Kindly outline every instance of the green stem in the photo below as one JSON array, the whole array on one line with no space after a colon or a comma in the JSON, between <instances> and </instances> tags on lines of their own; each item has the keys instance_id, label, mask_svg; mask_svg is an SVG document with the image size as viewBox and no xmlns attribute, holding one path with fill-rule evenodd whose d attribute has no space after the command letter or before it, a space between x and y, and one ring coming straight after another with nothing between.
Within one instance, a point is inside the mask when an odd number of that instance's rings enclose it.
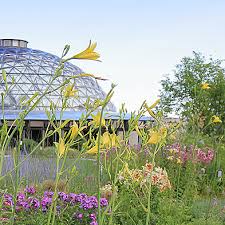
<instances>
[{"instance_id":1,"label":"green stem","mask_svg":"<svg viewBox=\"0 0 225 225\"><path fill-rule=\"evenodd\" d=\"M56 178L55 185L54 194L52 198L52 203L50 207L49 213L48 214L48 218L47 225L50 225L51 221L52 214L54 206L56 203L58 195L57 191L57 187L59 178L59 166L60 158L58 155L56 162ZM54 217L53 215L53 220L52 222L54 222ZM51 223L53 224L55 223Z\"/></svg>"},{"instance_id":2,"label":"green stem","mask_svg":"<svg viewBox=\"0 0 225 225\"><path fill-rule=\"evenodd\" d=\"M100 151L101 135L101 131L102 125L101 127L103 114L104 107L102 107L100 117L100 123L98 133L98 150L97 159L98 175L98 224L101 225L101 206L100 204L101 194L100 190L101 186L101 162Z\"/></svg>"},{"instance_id":3,"label":"green stem","mask_svg":"<svg viewBox=\"0 0 225 225\"><path fill-rule=\"evenodd\" d=\"M178 175L177 184L176 197L177 201L178 199L179 188L180 180L181 166L182 165L179 165Z\"/></svg>"},{"instance_id":4,"label":"green stem","mask_svg":"<svg viewBox=\"0 0 225 225\"><path fill-rule=\"evenodd\" d=\"M152 189L151 191L152 185L152 174L151 172L149 185L148 192L148 201L147 210L146 225L149 225L150 220L151 206L151 195ZM161 146L160 143L155 149L154 154L153 152L152 164L154 167L155 161L155 157L157 153Z\"/></svg>"},{"instance_id":5,"label":"green stem","mask_svg":"<svg viewBox=\"0 0 225 225\"><path fill-rule=\"evenodd\" d=\"M13 198L13 203L14 201L13 207L11 223L14 224L15 215L16 211L16 207L17 195L19 185L20 173L20 168L18 166L20 154L21 144L23 128L22 126L20 127L19 128L19 132L18 145L16 149L15 150L14 155L15 153L14 158L14 166L16 169L15 168L16 175L15 180L15 184Z\"/></svg>"}]
</instances>

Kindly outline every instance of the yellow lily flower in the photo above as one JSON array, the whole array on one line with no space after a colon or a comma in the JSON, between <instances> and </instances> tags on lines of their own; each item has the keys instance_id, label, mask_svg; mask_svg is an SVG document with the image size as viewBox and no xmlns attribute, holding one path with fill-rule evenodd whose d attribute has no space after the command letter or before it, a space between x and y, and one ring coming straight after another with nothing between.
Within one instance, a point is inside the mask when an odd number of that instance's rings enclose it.
<instances>
[{"instance_id":1,"label":"yellow lily flower","mask_svg":"<svg viewBox=\"0 0 225 225\"><path fill-rule=\"evenodd\" d=\"M100 110L96 115L92 115L93 120L91 122L90 121L88 125L90 126L92 123L95 127L99 127L100 125L101 122L101 126L104 127L105 125L105 120L103 117L101 121L100 122L101 116Z\"/></svg>"},{"instance_id":2,"label":"yellow lily flower","mask_svg":"<svg viewBox=\"0 0 225 225\"><path fill-rule=\"evenodd\" d=\"M222 123L221 119L217 116L215 115L213 116L212 117L212 122L215 123Z\"/></svg>"},{"instance_id":3,"label":"yellow lily flower","mask_svg":"<svg viewBox=\"0 0 225 225\"><path fill-rule=\"evenodd\" d=\"M77 137L79 128L78 129L78 124L74 121L73 125L72 125L70 130L71 130L70 138L73 139Z\"/></svg>"},{"instance_id":4,"label":"yellow lily flower","mask_svg":"<svg viewBox=\"0 0 225 225\"><path fill-rule=\"evenodd\" d=\"M71 97L75 96L75 94L79 91L74 89L74 85L67 85L66 89L65 87L64 96L67 97Z\"/></svg>"},{"instance_id":5,"label":"yellow lily flower","mask_svg":"<svg viewBox=\"0 0 225 225\"><path fill-rule=\"evenodd\" d=\"M110 135L111 139L111 147L117 147L118 145L119 139L118 141L118 136L114 133Z\"/></svg>"},{"instance_id":6,"label":"yellow lily flower","mask_svg":"<svg viewBox=\"0 0 225 225\"><path fill-rule=\"evenodd\" d=\"M65 146L64 139L60 138L59 141L59 143L56 143L57 148L59 156L60 157L64 155L62 154L64 154L66 149Z\"/></svg>"},{"instance_id":7,"label":"yellow lily flower","mask_svg":"<svg viewBox=\"0 0 225 225\"><path fill-rule=\"evenodd\" d=\"M97 154L98 152L98 145L93 146L90 150L89 150L85 153L89 154Z\"/></svg>"},{"instance_id":8,"label":"yellow lily flower","mask_svg":"<svg viewBox=\"0 0 225 225\"><path fill-rule=\"evenodd\" d=\"M164 127L162 128L158 131L153 131L150 135L150 137L147 143L150 144L158 144L162 139L166 137L167 133L167 129Z\"/></svg>"},{"instance_id":9,"label":"yellow lily flower","mask_svg":"<svg viewBox=\"0 0 225 225\"><path fill-rule=\"evenodd\" d=\"M161 136L160 132L152 132L150 137L148 141L148 144L156 144L160 142L161 140Z\"/></svg>"},{"instance_id":10,"label":"yellow lily flower","mask_svg":"<svg viewBox=\"0 0 225 225\"><path fill-rule=\"evenodd\" d=\"M83 59L92 60L96 60L101 56L98 53L94 52L95 48L96 48L97 44L96 42L92 44L90 40L89 46L83 51L77 54L72 57L74 59Z\"/></svg>"},{"instance_id":11,"label":"yellow lily flower","mask_svg":"<svg viewBox=\"0 0 225 225\"><path fill-rule=\"evenodd\" d=\"M108 147L110 146L110 141L111 143L110 139L110 135L109 132L105 132L102 136L102 142L103 146L107 148Z\"/></svg>"},{"instance_id":12,"label":"yellow lily flower","mask_svg":"<svg viewBox=\"0 0 225 225\"><path fill-rule=\"evenodd\" d=\"M201 86L202 89L205 90L210 89L210 87L208 83L202 83Z\"/></svg>"},{"instance_id":13,"label":"yellow lily flower","mask_svg":"<svg viewBox=\"0 0 225 225\"><path fill-rule=\"evenodd\" d=\"M109 132L105 132L102 136L102 146L106 148L117 147L119 142L118 137L115 133L111 134Z\"/></svg>"}]
</instances>

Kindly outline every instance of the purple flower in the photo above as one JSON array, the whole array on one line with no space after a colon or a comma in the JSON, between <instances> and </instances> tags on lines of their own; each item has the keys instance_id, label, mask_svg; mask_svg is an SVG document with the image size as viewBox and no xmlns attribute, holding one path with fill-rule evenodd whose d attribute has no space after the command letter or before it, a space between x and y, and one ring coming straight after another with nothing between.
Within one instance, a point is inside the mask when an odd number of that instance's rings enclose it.
<instances>
[{"instance_id":1,"label":"purple flower","mask_svg":"<svg viewBox=\"0 0 225 225\"><path fill-rule=\"evenodd\" d=\"M52 198L50 198L46 196L42 198L41 202L42 208L46 209L52 202Z\"/></svg>"},{"instance_id":2,"label":"purple flower","mask_svg":"<svg viewBox=\"0 0 225 225\"><path fill-rule=\"evenodd\" d=\"M89 216L89 218L93 221L97 220L96 219L96 214L95 213L91 213Z\"/></svg>"},{"instance_id":3,"label":"purple flower","mask_svg":"<svg viewBox=\"0 0 225 225\"><path fill-rule=\"evenodd\" d=\"M13 199L12 195L8 194L4 194L4 205L11 206L13 205Z\"/></svg>"},{"instance_id":4,"label":"purple flower","mask_svg":"<svg viewBox=\"0 0 225 225\"><path fill-rule=\"evenodd\" d=\"M86 194L80 193L82 194L78 194L76 197L76 201L82 203L88 196Z\"/></svg>"},{"instance_id":5,"label":"purple flower","mask_svg":"<svg viewBox=\"0 0 225 225\"><path fill-rule=\"evenodd\" d=\"M59 192L58 195L60 199L60 200L65 201L67 201L69 196L65 193L63 192Z\"/></svg>"},{"instance_id":6,"label":"purple flower","mask_svg":"<svg viewBox=\"0 0 225 225\"><path fill-rule=\"evenodd\" d=\"M22 201L21 203L20 201L20 206L22 206L26 211L30 209L30 206L28 202L24 201Z\"/></svg>"},{"instance_id":7,"label":"purple flower","mask_svg":"<svg viewBox=\"0 0 225 225\"><path fill-rule=\"evenodd\" d=\"M76 219L81 220L83 219L83 214L81 213L75 213L73 217Z\"/></svg>"},{"instance_id":8,"label":"purple flower","mask_svg":"<svg viewBox=\"0 0 225 225\"><path fill-rule=\"evenodd\" d=\"M11 201L12 199L13 198L11 194L4 194L4 198L8 200L10 199Z\"/></svg>"},{"instance_id":9,"label":"purple flower","mask_svg":"<svg viewBox=\"0 0 225 225\"><path fill-rule=\"evenodd\" d=\"M44 195L45 197L49 197L52 198L54 194L54 192L46 191L45 190Z\"/></svg>"},{"instance_id":10,"label":"purple flower","mask_svg":"<svg viewBox=\"0 0 225 225\"><path fill-rule=\"evenodd\" d=\"M71 194L68 194L68 197L67 202L69 202L73 204L74 205L77 201L77 195L73 193L69 193Z\"/></svg>"},{"instance_id":11,"label":"purple flower","mask_svg":"<svg viewBox=\"0 0 225 225\"><path fill-rule=\"evenodd\" d=\"M101 197L100 202L101 207L103 207L108 206L108 200L106 198L102 198Z\"/></svg>"},{"instance_id":12,"label":"purple flower","mask_svg":"<svg viewBox=\"0 0 225 225\"><path fill-rule=\"evenodd\" d=\"M86 199L82 199L84 200L81 202L81 206L79 206L85 210L96 208L98 207L98 204L96 196L89 196L91 197L86 197Z\"/></svg>"},{"instance_id":13,"label":"purple flower","mask_svg":"<svg viewBox=\"0 0 225 225\"><path fill-rule=\"evenodd\" d=\"M45 213L46 213L47 209L48 208L44 206L43 208L42 206L42 212Z\"/></svg>"},{"instance_id":14,"label":"purple flower","mask_svg":"<svg viewBox=\"0 0 225 225\"><path fill-rule=\"evenodd\" d=\"M28 203L29 202L31 207L35 209L39 208L40 206L40 202L37 198L33 198L29 197L28 199Z\"/></svg>"},{"instance_id":15,"label":"purple flower","mask_svg":"<svg viewBox=\"0 0 225 225\"><path fill-rule=\"evenodd\" d=\"M20 192L17 194L17 200L20 201L25 199L25 194Z\"/></svg>"},{"instance_id":16,"label":"purple flower","mask_svg":"<svg viewBox=\"0 0 225 225\"><path fill-rule=\"evenodd\" d=\"M56 207L56 211L59 213L61 209L61 206L57 205Z\"/></svg>"},{"instance_id":17,"label":"purple flower","mask_svg":"<svg viewBox=\"0 0 225 225\"><path fill-rule=\"evenodd\" d=\"M25 193L32 194L32 196L35 192L36 194L36 190L34 186L30 186L32 187L26 187L24 190Z\"/></svg>"},{"instance_id":18,"label":"purple flower","mask_svg":"<svg viewBox=\"0 0 225 225\"><path fill-rule=\"evenodd\" d=\"M97 221L93 221L89 224L92 225L98 225Z\"/></svg>"}]
</instances>

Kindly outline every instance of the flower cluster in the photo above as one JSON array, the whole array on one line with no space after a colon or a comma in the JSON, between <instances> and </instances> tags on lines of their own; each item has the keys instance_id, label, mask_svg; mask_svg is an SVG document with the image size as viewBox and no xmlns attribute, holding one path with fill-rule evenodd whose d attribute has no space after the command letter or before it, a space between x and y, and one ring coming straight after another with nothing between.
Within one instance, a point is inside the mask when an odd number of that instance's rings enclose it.
<instances>
[{"instance_id":1,"label":"flower cluster","mask_svg":"<svg viewBox=\"0 0 225 225\"><path fill-rule=\"evenodd\" d=\"M213 159L214 157L214 151L210 149L209 148L206 154L206 152L201 150L202 149L198 149L197 152L197 157L198 161L199 161L206 164L210 163Z\"/></svg>"},{"instance_id":2,"label":"flower cluster","mask_svg":"<svg viewBox=\"0 0 225 225\"><path fill-rule=\"evenodd\" d=\"M197 148L196 148L192 145L188 147L186 146L181 146L180 144L176 143L171 145L166 146L165 150L167 150L164 153L167 159L171 161L174 161L178 163L183 164L188 161L192 161L194 163L201 162L199 163L207 164L211 163L214 157L214 150L207 147L203 149Z\"/></svg>"},{"instance_id":3,"label":"flower cluster","mask_svg":"<svg viewBox=\"0 0 225 225\"><path fill-rule=\"evenodd\" d=\"M129 185L132 183L136 183L140 184L141 187L146 187L146 185L150 183L150 182L157 187L158 187L161 192L171 188L171 185L166 170L159 167L154 167L151 163L147 163L141 168L143 169L135 169L129 170L127 163L124 168L124 169L119 172L118 176L119 182L125 184L125 185Z\"/></svg>"},{"instance_id":4,"label":"flower cluster","mask_svg":"<svg viewBox=\"0 0 225 225\"><path fill-rule=\"evenodd\" d=\"M32 195L36 193L36 190L34 186L29 186L31 187L26 187L24 190L24 192Z\"/></svg>"},{"instance_id":5,"label":"flower cluster","mask_svg":"<svg viewBox=\"0 0 225 225\"><path fill-rule=\"evenodd\" d=\"M73 212L72 218L78 222L84 224L97 225L96 217L96 213L98 206L98 201L96 196L89 196L83 193L77 194L73 193L57 192L57 213L63 212L65 208L70 208ZM16 209L17 213L22 211L26 211L26 213L31 213L35 211L38 212L38 211L43 213L47 212L51 205L54 194L54 192L46 191L44 192L43 196L39 197L37 196L33 196L36 191L34 187L28 187L23 190L25 191L17 193L16 204ZM4 194L3 199L3 206L2 210L7 211L12 209L10 208L14 205L13 196L10 194ZM105 198L100 198L100 204L101 208L108 207L108 200Z\"/></svg>"}]
</instances>

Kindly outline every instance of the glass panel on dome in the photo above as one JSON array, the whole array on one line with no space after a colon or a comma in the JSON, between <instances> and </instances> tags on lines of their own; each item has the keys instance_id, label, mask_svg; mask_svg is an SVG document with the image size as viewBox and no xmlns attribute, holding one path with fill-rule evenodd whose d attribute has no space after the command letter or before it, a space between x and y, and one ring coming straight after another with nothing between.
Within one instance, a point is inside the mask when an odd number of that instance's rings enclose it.
<instances>
[{"instance_id":1,"label":"glass panel on dome","mask_svg":"<svg viewBox=\"0 0 225 225\"><path fill-rule=\"evenodd\" d=\"M27 43L25 41L21 41L20 39L20 47L24 48L27 47Z\"/></svg>"},{"instance_id":2,"label":"glass panel on dome","mask_svg":"<svg viewBox=\"0 0 225 225\"><path fill-rule=\"evenodd\" d=\"M12 40L12 45L15 47L19 47L19 41L17 40Z\"/></svg>"},{"instance_id":3,"label":"glass panel on dome","mask_svg":"<svg viewBox=\"0 0 225 225\"><path fill-rule=\"evenodd\" d=\"M4 40L4 45L3 43L4 47L11 47L12 45L12 41L10 40Z\"/></svg>"}]
</instances>

